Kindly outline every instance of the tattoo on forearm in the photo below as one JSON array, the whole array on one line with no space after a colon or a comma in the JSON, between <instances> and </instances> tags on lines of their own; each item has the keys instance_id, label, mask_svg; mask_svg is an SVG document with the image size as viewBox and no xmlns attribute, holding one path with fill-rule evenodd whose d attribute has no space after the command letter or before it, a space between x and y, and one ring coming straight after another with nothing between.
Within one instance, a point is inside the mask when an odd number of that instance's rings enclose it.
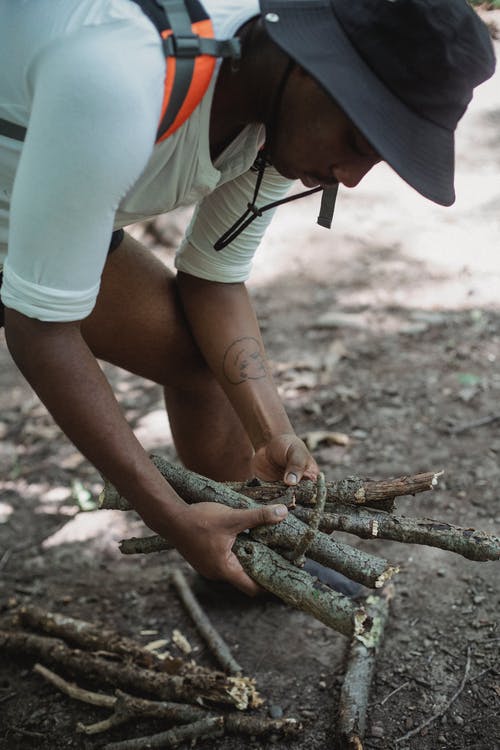
<instances>
[{"instance_id":1,"label":"tattoo on forearm","mask_svg":"<svg viewBox=\"0 0 500 750\"><path fill-rule=\"evenodd\" d=\"M229 346L224 355L223 364L223 373L228 382L235 385L251 380L258 380L266 377L267 373L264 355L259 343L254 337L243 337L236 340Z\"/></svg>"}]
</instances>

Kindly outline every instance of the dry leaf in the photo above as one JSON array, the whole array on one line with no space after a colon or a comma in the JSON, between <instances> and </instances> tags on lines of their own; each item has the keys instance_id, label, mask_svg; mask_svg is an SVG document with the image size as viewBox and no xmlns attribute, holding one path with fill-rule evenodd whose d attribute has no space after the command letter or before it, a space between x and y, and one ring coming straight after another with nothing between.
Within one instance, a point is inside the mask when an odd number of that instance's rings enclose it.
<instances>
[{"instance_id":1,"label":"dry leaf","mask_svg":"<svg viewBox=\"0 0 500 750\"><path fill-rule=\"evenodd\" d=\"M315 451L319 445L338 445L347 446L350 442L350 438L347 434L339 432L321 431L308 432L303 438L306 445L311 452Z\"/></svg>"},{"instance_id":2,"label":"dry leaf","mask_svg":"<svg viewBox=\"0 0 500 750\"><path fill-rule=\"evenodd\" d=\"M172 640L176 645L183 653L187 655L192 652L192 648L186 637L177 629L173 629Z\"/></svg>"},{"instance_id":3,"label":"dry leaf","mask_svg":"<svg viewBox=\"0 0 500 750\"><path fill-rule=\"evenodd\" d=\"M144 648L149 651L155 651L161 648L162 648L168 644L168 640L164 639L160 639L149 642L144 647Z\"/></svg>"}]
</instances>

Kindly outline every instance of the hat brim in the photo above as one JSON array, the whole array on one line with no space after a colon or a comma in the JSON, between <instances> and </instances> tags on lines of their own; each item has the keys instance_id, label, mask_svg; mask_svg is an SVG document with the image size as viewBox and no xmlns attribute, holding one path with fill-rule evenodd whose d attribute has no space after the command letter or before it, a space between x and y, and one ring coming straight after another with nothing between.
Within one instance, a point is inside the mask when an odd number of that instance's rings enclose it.
<instances>
[{"instance_id":1,"label":"hat brim","mask_svg":"<svg viewBox=\"0 0 500 750\"><path fill-rule=\"evenodd\" d=\"M333 98L381 156L401 178L425 197L438 204L448 206L455 201L454 180L454 133L425 119L414 112L387 88L360 55L347 37L329 3L304 3L285 0L259 0L266 29L273 41L318 81ZM278 14L279 20L272 22L266 19L266 13Z\"/></svg>"}]
</instances>

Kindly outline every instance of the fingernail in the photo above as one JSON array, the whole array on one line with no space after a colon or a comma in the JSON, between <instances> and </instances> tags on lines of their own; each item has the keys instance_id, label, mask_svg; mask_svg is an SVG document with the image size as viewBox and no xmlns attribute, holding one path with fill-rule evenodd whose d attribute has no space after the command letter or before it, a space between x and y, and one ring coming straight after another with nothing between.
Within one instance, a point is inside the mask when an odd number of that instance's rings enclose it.
<instances>
[{"instance_id":1,"label":"fingernail","mask_svg":"<svg viewBox=\"0 0 500 750\"><path fill-rule=\"evenodd\" d=\"M284 517L288 514L288 510L286 506L284 505L275 505L277 506L273 506L273 510L274 514L275 515L279 517Z\"/></svg>"},{"instance_id":2,"label":"fingernail","mask_svg":"<svg viewBox=\"0 0 500 750\"><path fill-rule=\"evenodd\" d=\"M286 481L290 484L297 484L297 475L293 473L289 473L286 477Z\"/></svg>"}]
</instances>

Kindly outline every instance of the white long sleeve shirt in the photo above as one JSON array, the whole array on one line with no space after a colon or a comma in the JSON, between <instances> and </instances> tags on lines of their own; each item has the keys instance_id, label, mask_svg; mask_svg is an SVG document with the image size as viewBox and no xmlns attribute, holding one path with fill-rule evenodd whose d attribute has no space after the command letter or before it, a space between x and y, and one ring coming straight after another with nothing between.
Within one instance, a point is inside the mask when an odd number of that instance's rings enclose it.
<instances>
[{"instance_id":1,"label":"white long sleeve shirt","mask_svg":"<svg viewBox=\"0 0 500 750\"><path fill-rule=\"evenodd\" d=\"M186 204L199 204L176 258L177 268L205 279L232 282L248 279L253 255L271 218L271 211L259 218L225 249L217 253L212 245L245 209L255 185L255 174L249 170L266 135L262 126L247 126L213 164L210 157L209 140L210 111L216 75L199 105L183 126L162 143L154 145L163 94L165 63L157 30L132 0L0 0L0 117L28 128L25 144L0 136L0 261L3 265L2 302L26 315L48 321L70 321L86 317L94 307L112 230ZM217 38L232 37L239 27L259 12L257 0L207 0L204 4L212 20ZM258 202L267 203L283 197L292 184L271 169L266 171Z\"/></svg>"}]
</instances>

